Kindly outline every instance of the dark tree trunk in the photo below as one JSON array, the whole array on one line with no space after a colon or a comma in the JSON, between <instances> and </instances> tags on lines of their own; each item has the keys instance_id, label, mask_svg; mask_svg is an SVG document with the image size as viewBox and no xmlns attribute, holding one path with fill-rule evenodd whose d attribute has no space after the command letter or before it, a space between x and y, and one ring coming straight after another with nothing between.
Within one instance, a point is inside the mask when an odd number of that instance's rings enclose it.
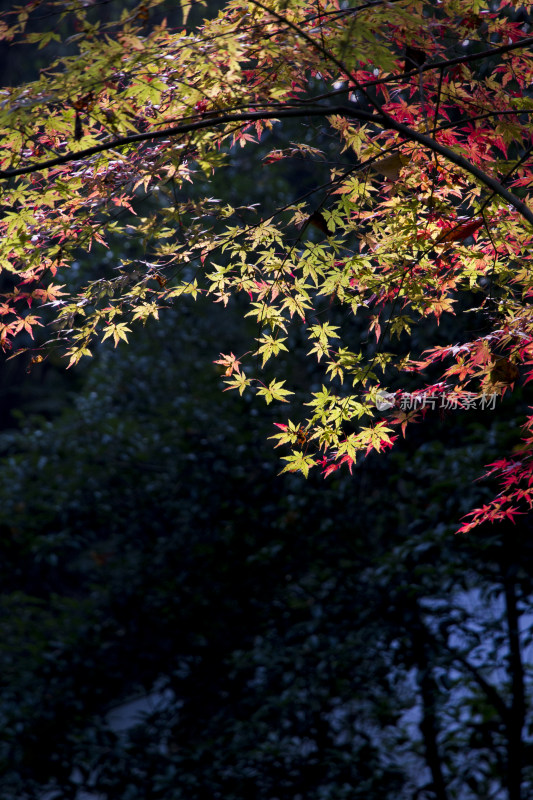
<instances>
[{"instance_id":1,"label":"dark tree trunk","mask_svg":"<svg viewBox=\"0 0 533 800\"><path fill-rule=\"evenodd\" d=\"M422 702L422 719L420 723L420 728L423 738L427 764L430 770L432 778L432 786L436 800L448 800L448 795L442 769L442 763L438 746L438 727L437 708L438 688L432 672L431 661L429 649L429 639L417 606L415 602L413 609L413 624L411 629L413 653L418 671L418 681Z\"/></svg>"},{"instance_id":2,"label":"dark tree trunk","mask_svg":"<svg viewBox=\"0 0 533 800\"><path fill-rule=\"evenodd\" d=\"M506 613L509 635L509 668L512 692L511 703L507 717L507 779L509 800L521 800L521 791L523 760L523 740L522 736L526 709L525 703L524 672L520 646L519 625L519 615L517 603L515 578L517 570L516 564L511 563L503 567L503 579L506 607Z\"/></svg>"}]
</instances>

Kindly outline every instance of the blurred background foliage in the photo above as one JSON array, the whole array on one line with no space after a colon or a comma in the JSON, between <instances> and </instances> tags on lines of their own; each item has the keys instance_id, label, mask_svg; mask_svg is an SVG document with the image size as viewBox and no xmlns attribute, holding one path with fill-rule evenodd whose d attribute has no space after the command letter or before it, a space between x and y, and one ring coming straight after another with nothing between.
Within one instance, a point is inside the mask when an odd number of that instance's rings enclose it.
<instances>
[{"instance_id":1,"label":"blurred background foliage","mask_svg":"<svg viewBox=\"0 0 533 800\"><path fill-rule=\"evenodd\" d=\"M491 489L474 481L480 468L517 437L512 411L466 412L425 421L391 453L364 461L351 477L278 476L280 464L267 439L280 412L220 391L220 376L211 358L245 340L239 315L201 301L180 303L114 350L105 346L61 397L61 409L44 417L19 411L15 425L1 434L0 504L2 609L0 616L0 759L2 799L42 797L45 787L60 797L75 797L81 785L103 797L153 798L363 798L434 797L426 719L435 718L438 757L450 797L479 796L505 781L509 734L500 707L514 701L503 579L511 567L518 616L530 624L533 565L527 522L514 528L494 527L469 538L453 536L458 518ZM118 734L109 724L109 711L127 700L152 693L165 691L166 702L136 725ZM521 643L527 695L530 691L528 627L523 623Z\"/></svg>"},{"instance_id":2,"label":"blurred background foliage","mask_svg":"<svg viewBox=\"0 0 533 800\"><path fill-rule=\"evenodd\" d=\"M492 411L432 413L388 454L364 460L351 475L337 473L327 479L278 474L281 462L268 439L290 412L221 390L220 369L212 364L220 351L242 353L256 332L235 300L227 307L184 300L132 334L130 345L102 346L91 361L69 372L55 355L28 371L21 358L1 365L0 502L0 800L81 798L81 789L108 800L226 800L419 799L501 797L512 782L513 752L523 761L517 798L533 798L531 689L532 551L529 519L478 531L468 538L453 536L460 517L494 491L488 482L475 483L483 466L518 443L520 415L529 401L525 387ZM322 165L294 160L267 170L246 149L232 155L231 166L205 190L234 204L295 200L324 181ZM95 279L113 271L121 257L135 258L138 242L114 242L109 253L79 254L78 279ZM304 358L308 346L297 329L291 332L292 352L280 366L297 387L321 382L321 372ZM128 701L155 693L165 699L135 723L117 730L109 713ZM450 318L440 324L443 341L460 337L462 320ZM298 135L291 124L268 135L283 147ZM308 125L308 142L329 149L319 127ZM362 325L353 325L351 336L367 336Z\"/></svg>"}]
</instances>

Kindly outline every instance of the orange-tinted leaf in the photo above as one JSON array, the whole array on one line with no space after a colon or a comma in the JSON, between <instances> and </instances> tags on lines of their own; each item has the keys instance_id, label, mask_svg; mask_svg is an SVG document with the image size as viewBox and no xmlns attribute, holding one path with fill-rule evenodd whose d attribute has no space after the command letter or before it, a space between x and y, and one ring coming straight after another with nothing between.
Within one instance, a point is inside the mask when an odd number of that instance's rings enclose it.
<instances>
[{"instance_id":1,"label":"orange-tinted leaf","mask_svg":"<svg viewBox=\"0 0 533 800\"><path fill-rule=\"evenodd\" d=\"M449 242L455 242L464 240L478 230L483 224L483 217L474 217L444 233L438 238L438 243Z\"/></svg>"}]
</instances>

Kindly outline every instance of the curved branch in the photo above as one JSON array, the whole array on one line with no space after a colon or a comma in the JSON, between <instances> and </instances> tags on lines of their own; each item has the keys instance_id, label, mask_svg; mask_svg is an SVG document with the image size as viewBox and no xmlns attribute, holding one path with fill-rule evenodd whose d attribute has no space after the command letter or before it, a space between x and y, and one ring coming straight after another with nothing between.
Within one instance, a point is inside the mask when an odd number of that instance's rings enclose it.
<instances>
[{"instance_id":1,"label":"curved branch","mask_svg":"<svg viewBox=\"0 0 533 800\"><path fill-rule=\"evenodd\" d=\"M68 153L28 167L0 171L0 178L8 178L31 173L70 162L82 160L98 153L145 141L178 135L230 122L259 121L265 119L296 118L304 116L329 116L333 114L343 115L367 122L372 122L385 129L394 130L407 140L416 142L435 153L439 154L466 171L498 195L508 202L533 226L533 213L528 206L501 184L463 157L429 136L398 122L385 111L376 100L368 95L365 87L354 77L343 63L295 24L275 11L266 7L258 0L251 0L254 4L275 16L278 20L292 29L325 57L334 63L340 71L362 91L377 113L376 115L361 109L354 109L342 106L338 107L303 108L283 110L279 109L272 112L245 112L237 114L231 113L215 117L210 117L183 125L172 126L156 132L152 131L124 137L73 153ZM522 44L532 40L520 40ZM506 50L512 47L508 44Z\"/></svg>"},{"instance_id":2,"label":"curved branch","mask_svg":"<svg viewBox=\"0 0 533 800\"><path fill-rule=\"evenodd\" d=\"M448 160L468 172L496 194L504 199L516 209L524 219L533 226L533 213L529 207L499 182L485 173L479 168L457 153L428 136L398 122L387 114L383 120L378 122L382 127L394 130L401 134L406 139L417 142L430 150L443 156Z\"/></svg>"},{"instance_id":3,"label":"curved branch","mask_svg":"<svg viewBox=\"0 0 533 800\"><path fill-rule=\"evenodd\" d=\"M343 106L304 108L266 112L251 112L236 114L224 114L219 117L204 119L183 125L177 125L157 131L146 132L120 138L73 153L69 153L25 167L0 171L0 178L7 179L17 176L29 174L71 162L84 160L96 154L141 142L174 136L231 122L249 122L273 119L340 115L366 122L374 123L385 129L396 130L405 140L416 142L430 150L441 155L470 174L496 194L504 199L518 211L523 218L533 226L533 213L530 208L498 181L488 175L465 158L426 135L398 122L388 115L384 114L375 115L370 112Z\"/></svg>"},{"instance_id":4,"label":"curved branch","mask_svg":"<svg viewBox=\"0 0 533 800\"><path fill-rule=\"evenodd\" d=\"M526 37L515 42L497 47L487 50L456 57L451 59L437 61L421 65L399 75L392 74L386 77L375 79L364 84L365 88L386 84L392 81L400 79L404 80L413 76L417 76L421 73L438 69L440 70L459 65L481 60L533 45L533 37Z\"/></svg>"},{"instance_id":5,"label":"curved branch","mask_svg":"<svg viewBox=\"0 0 533 800\"><path fill-rule=\"evenodd\" d=\"M369 103L376 111L380 119L375 120L381 127L396 131L409 140L415 141L434 152L442 155L446 158L467 171L493 191L506 200L533 226L533 214L527 205L520 200L497 181L469 162L463 157L456 154L430 137L398 122L385 111L377 100L372 97L366 89L349 70L344 63L295 24L277 12L267 7L259 0L251 0L251 2L273 16L293 30L306 41L326 59L335 65L354 85L365 97Z\"/></svg>"},{"instance_id":6,"label":"curved branch","mask_svg":"<svg viewBox=\"0 0 533 800\"><path fill-rule=\"evenodd\" d=\"M218 116L207 116L194 122L179 124L158 130L124 136L79 151L66 153L28 166L5 170L0 170L0 179L7 179L18 176L30 174L74 161L82 161L92 156L102 152L118 149L133 144L175 136L232 122L252 122L270 119L291 118L314 116L326 117L333 114L346 112L339 109L322 106L318 108L278 109L274 111L247 112L222 114ZM368 122L376 119L371 112L357 111L357 117Z\"/></svg>"}]
</instances>

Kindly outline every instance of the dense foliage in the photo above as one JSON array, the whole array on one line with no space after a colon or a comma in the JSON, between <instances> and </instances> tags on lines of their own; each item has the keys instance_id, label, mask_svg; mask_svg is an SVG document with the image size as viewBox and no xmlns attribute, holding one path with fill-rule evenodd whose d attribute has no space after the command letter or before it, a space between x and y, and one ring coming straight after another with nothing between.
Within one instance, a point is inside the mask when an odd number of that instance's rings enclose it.
<instances>
[{"instance_id":1,"label":"dense foliage","mask_svg":"<svg viewBox=\"0 0 533 800\"><path fill-rule=\"evenodd\" d=\"M206 293L225 305L235 293L248 296L256 328L251 352L220 354L229 387L261 395L269 404L303 391L300 412L278 425L277 443L292 448L284 469L306 473L318 464L326 475L346 464L351 469L359 454L389 448L407 424L440 407L446 414L477 405L493 407L519 380L531 378L531 252L533 213L528 206L531 180L530 84L533 71L527 7L467 0L371 2L353 6L334 0L231 1L217 16L187 30L188 4L182 3L182 24L174 31L158 11L158 0L101 19L92 3L33 2L3 15L1 35L12 47L57 48L63 32L73 53L53 60L32 83L2 90L0 162L4 211L0 265L5 274L1 339L6 350L14 338L30 334L52 314L55 341L65 346L70 365L92 352L96 339L127 340L133 322L159 316L161 308L182 295ZM261 197L241 207L209 192L218 172L230 179L242 148L256 150L255 172L280 169L296 158L324 180L298 196ZM503 491L461 527L465 531L485 520L513 519L532 499L529 432L522 452L495 461L492 470L502 475ZM118 237L136 235L143 244L143 256L119 261L113 274L80 284L66 271L80 251L105 246ZM290 379L282 363L297 328L322 368L320 378L306 385ZM436 326L458 309L464 317L460 342L443 340ZM297 122L292 143L278 148L275 131L289 120ZM46 344L30 356L34 363L46 356Z\"/></svg>"}]
</instances>

